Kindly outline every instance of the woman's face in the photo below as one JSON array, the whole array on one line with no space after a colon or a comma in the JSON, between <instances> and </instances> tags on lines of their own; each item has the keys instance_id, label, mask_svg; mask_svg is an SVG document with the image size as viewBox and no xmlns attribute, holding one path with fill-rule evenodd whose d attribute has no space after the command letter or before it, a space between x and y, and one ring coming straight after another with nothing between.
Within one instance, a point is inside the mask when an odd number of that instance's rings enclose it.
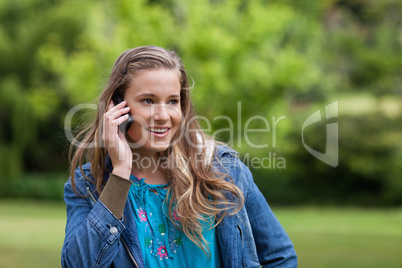
<instances>
[{"instance_id":1,"label":"woman's face","mask_svg":"<svg viewBox=\"0 0 402 268\"><path fill-rule=\"evenodd\" d=\"M133 122L127 133L128 137L136 144L131 144L132 151L138 153L143 156L152 156L167 149L173 137L177 130L182 117L180 94L180 83L178 74L175 70L160 69L156 70L139 71L134 77L125 92L124 98L130 108L130 113L133 119Z\"/></svg>"}]
</instances>

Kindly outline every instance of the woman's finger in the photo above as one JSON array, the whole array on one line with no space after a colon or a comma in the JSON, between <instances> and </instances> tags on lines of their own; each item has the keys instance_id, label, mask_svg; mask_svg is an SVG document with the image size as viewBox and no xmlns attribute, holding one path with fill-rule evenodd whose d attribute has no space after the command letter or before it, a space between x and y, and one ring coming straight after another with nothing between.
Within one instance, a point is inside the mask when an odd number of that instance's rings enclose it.
<instances>
[{"instance_id":1,"label":"woman's finger","mask_svg":"<svg viewBox=\"0 0 402 268\"><path fill-rule=\"evenodd\" d=\"M126 101L123 101L119 103L116 105L115 106L112 100L109 104L108 109L108 111L111 111L122 108L123 107L126 105Z\"/></svg>"},{"instance_id":2,"label":"woman's finger","mask_svg":"<svg viewBox=\"0 0 402 268\"><path fill-rule=\"evenodd\" d=\"M105 116L114 116L112 117L116 118L124 114L129 112L130 108L131 107L122 107L118 106L121 104L115 106L111 106L114 105L111 103L108 108L107 113L106 111Z\"/></svg>"},{"instance_id":3,"label":"woman's finger","mask_svg":"<svg viewBox=\"0 0 402 268\"><path fill-rule=\"evenodd\" d=\"M109 114L107 113L104 114L103 123L103 139L105 143L106 147L115 147L116 143L116 134L117 128L116 123L113 122L115 118Z\"/></svg>"},{"instance_id":4,"label":"woman's finger","mask_svg":"<svg viewBox=\"0 0 402 268\"><path fill-rule=\"evenodd\" d=\"M124 122L128 119L129 115L128 114L124 114L126 115L121 116L116 119L115 120L117 124L118 125L122 124Z\"/></svg>"},{"instance_id":5,"label":"woman's finger","mask_svg":"<svg viewBox=\"0 0 402 268\"><path fill-rule=\"evenodd\" d=\"M114 119L122 116L123 115L128 113L130 109L130 107L124 107L126 108L122 108L117 110L111 111L109 115L112 117L110 118L114 118Z\"/></svg>"}]
</instances>

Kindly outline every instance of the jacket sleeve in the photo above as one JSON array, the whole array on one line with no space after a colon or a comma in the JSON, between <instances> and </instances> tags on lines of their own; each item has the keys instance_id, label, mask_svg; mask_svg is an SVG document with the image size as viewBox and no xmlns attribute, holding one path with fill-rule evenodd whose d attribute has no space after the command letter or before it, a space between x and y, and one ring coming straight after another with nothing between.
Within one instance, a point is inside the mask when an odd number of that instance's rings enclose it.
<instances>
[{"instance_id":1,"label":"jacket sleeve","mask_svg":"<svg viewBox=\"0 0 402 268\"><path fill-rule=\"evenodd\" d=\"M267 202L255 183L248 167L241 163L240 168L241 179L245 185L244 193L245 199L245 206L249 219L256 247L259 260L262 267L279 267L283 268L288 267L297 267L297 256L292 243L290 239L269 206Z\"/></svg>"},{"instance_id":2,"label":"jacket sleeve","mask_svg":"<svg viewBox=\"0 0 402 268\"><path fill-rule=\"evenodd\" d=\"M65 232L65 238L62 250L61 262L63 267L110 267L119 250L123 248L119 240L121 234L125 227L122 220L117 219L113 214L101 201L93 202L89 197L83 198L78 195L74 192L70 178L64 188L64 196L67 212L67 222ZM76 173L76 188L79 193L85 196L89 194L86 191L85 179L83 180L81 175Z\"/></svg>"}]
</instances>

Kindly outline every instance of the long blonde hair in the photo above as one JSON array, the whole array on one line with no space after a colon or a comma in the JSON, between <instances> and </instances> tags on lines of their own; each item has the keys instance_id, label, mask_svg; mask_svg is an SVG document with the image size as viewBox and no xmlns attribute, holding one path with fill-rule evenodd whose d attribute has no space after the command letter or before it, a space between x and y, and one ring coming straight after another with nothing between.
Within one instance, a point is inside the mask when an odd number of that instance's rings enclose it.
<instances>
[{"instance_id":1,"label":"long blonde hair","mask_svg":"<svg viewBox=\"0 0 402 268\"><path fill-rule=\"evenodd\" d=\"M168 210L170 219L172 220L172 208L179 212L181 227L186 236L204 251L209 253L209 247L202 234L204 221L212 219L216 226L222 221L223 217L237 213L242 207L244 198L240 189L231 180L225 180L229 175L217 172L206 158L208 147L206 143L213 146L217 144L211 137L202 132L190 98L190 89L187 74L180 58L175 52L154 46L145 46L128 50L122 53L115 62L110 78L100 97L97 112L97 116L93 123L77 135L81 143L86 144L94 143L95 146L82 147L71 144L69 155L71 163L70 173L74 191L79 195L75 188L75 172L77 165L87 180L96 185L96 190L100 194L104 185L103 176L105 172L110 172L105 165L107 150L102 146L101 133L102 116L105 112L105 108L115 93L123 95L131 80L137 72L144 70L166 69L178 71L181 87L180 93L182 117L178 130L173 138L168 149L159 155L169 162L165 172L171 183L168 193L169 199ZM87 177L82 169L82 164L88 160L91 164L91 174L94 180ZM235 202L230 201L224 196L228 193L232 194ZM185 132L186 138L182 137Z\"/></svg>"}]
</instances>

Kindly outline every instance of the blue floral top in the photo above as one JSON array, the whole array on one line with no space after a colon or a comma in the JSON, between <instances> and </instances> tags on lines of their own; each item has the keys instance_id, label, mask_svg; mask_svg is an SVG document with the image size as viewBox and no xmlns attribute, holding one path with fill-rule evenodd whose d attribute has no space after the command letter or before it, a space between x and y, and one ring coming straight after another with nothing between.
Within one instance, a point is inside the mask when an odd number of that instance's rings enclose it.
<instances>
[{"instance_id":1,"label":"blue floral top","mask_svg":"<svg viewBox=\"0 0 402 268\"><path fill-rule=\"evenodd\" d=\"M134 207L136 224L145 264L146 267L190 267L194 268L198 267L202 268L207 267L221 267L220 255L218 251L217 239L215 233L215 229L210 229L212 222L205 221L205 225L203 235L208 243L211 255L210 258L180 230L180 217L176 209L172 212L173 222L168 218L168 207L164 202L167 192L166 188L169 184L163 185L150 185L144 182L145 179L138 180L135 176L131 175L130 179L132 183L128 196L131 200Z\"/></svg>"}]
</instances>

